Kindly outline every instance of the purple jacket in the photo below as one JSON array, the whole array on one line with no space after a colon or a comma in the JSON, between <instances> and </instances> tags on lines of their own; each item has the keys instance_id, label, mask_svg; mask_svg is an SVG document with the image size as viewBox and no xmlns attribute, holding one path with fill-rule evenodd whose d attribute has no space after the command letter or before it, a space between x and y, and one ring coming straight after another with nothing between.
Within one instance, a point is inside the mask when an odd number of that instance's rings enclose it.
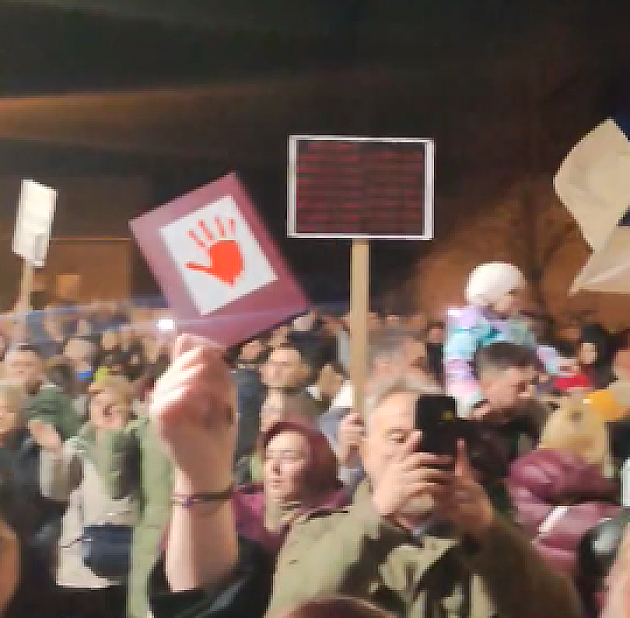
<instances>
[{"instance_id":1,"label":"purple jacket","mask_svg":"<svg viewBox=\"0 0 630 618\"><path fill-rule=\"evenodd\" d=\"M603 476L598 466L587 464L573 454L553 449L537 449L518 459L511 465L507 486L514 510L514 519L532 539L533 544L552 565L570 575L576 575L576 551L583 534L602 520L616 515L621 508L616 504L619 492L616 484Z\"/></svg>"}]
</instances>

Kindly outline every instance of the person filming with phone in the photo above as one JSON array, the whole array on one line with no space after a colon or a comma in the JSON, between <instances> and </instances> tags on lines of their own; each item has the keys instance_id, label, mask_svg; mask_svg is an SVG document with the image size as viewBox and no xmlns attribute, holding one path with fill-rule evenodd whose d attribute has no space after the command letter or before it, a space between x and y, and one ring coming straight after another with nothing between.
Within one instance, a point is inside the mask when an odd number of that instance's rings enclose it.
<instances>
[{"instance_id":1,"label":"person filming with phone","mask_svg":"<svg viewBox=\"0 0 630 618\"><path fill-rule=\"evenodd\" d=\"M357 490L353 504L344 509L312 511L295 524L278 559L268 617L273 617L309 599L336 594L360 597L398 615L419 618L439 616L486 618L548 618L581 616L581 610L573 586L562 576L551 572L522 535L497 513L482 487L476 481L468 459L465 439L459 439L449 421L456 417L455 399L426 393L403 374L376 385L365 406L366 430L360 451L367 478ZM423 424L422 409L434 416L437 411L448 428L439 429L440 423ZM421 403L426 396L432 404Z\"/></svg>"}]
</instances>

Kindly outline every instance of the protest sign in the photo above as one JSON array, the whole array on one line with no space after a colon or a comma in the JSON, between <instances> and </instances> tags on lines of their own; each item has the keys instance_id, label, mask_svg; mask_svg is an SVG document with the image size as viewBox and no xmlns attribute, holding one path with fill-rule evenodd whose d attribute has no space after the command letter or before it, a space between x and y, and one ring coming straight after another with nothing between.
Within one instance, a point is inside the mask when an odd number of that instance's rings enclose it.
<instances>
[{"instance_id":1,"label":"protest sign","mask_svg":"<svg viewBox=\"0 0 630 618\"><path fill-rule=\"evenodd\" d=\"M361 411L367 374L369 291L369 241L374 239L395 240L429 240L433 238L434 144L430 139L413 138L361 137L298 135L289 137L288 168L288 209L287 226L289 236L300 238L352 239L350 311L351 339L351 379L354 390L355 409Z\"/></svg>"},{"instance_id":2,"label":"protest sign","mask_svg":"<svg viewBox=\"0 0 630 618\"><path fill-rule=\"evenodd\" d=\"M176 318L176 329L207 336L224 345L231 345L242 341L307 308L307 300L265 228L248 196L233 173L195 190L130 222L131 229Z\"/></svg>"},{"instance_id":3,"label":"protest sign","mask_svg":"<svg viewBox=\"0 0 630 618\"><path fill-rule=\"evenodd\" d=\"M37 267L43 267L45 262L54 214L57 194L55 190L51 188L31 180L24 180L22 183L13 242L13 252L21 257L30 264Z\"/></svg>"}]
</instances>

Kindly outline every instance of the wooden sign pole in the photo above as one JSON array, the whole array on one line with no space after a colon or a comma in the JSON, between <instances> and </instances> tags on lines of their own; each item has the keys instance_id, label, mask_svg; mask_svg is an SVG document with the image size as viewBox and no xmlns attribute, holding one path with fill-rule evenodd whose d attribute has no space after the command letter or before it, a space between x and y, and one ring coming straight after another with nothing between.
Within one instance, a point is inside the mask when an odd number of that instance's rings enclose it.
<instances>
[{"instance_id":1,"label":"wooden sign pole","mask_svg":"<svg viewBox=\"0 0 630 618\"><path fill-rule=\"evenodd\" d=\"M33 285L34 267L30 261L23 259L22 272L19 295L16 307L16 311L21 313L30 311L31 309L30 298Z\"/></svg>"},{"instance_id":2,"label":"wooden sign pole","mask_svg":"<svg viewBox=\"0 0 630 618\"><path fill-rule=\"evenodd\" d=\"M368 323L369 301L369 241L365 239L354 239L352 243L351 264L350 324L351 334L351 352L350 375L354 390L354 410L362 414L368 365Z\"/></svg>"}]
</instances>

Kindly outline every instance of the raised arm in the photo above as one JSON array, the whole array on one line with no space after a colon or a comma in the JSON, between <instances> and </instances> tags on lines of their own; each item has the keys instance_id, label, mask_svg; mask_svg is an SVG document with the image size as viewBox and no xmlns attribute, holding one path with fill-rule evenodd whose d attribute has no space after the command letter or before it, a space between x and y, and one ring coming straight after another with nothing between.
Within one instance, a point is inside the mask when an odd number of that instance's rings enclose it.
<instances>
[{"instance_id":1,"label":"raised arm","mask_svg":"<svg viewBox=\"0 0 630 618\"><path fill-rule=\"evenodd\" d=\"M236 528L230 501L226 499L210 499L211 494L219 495L231 486L231 466L234 452L236 427L235 398L227 367L222 358L221 350L196 337L183 335L176 341L172 364L156 384L150 413L158 435L174 466L174 498L166 554L166 575L171 589L176 592L202 587L206 589L220 583L232 572L238 561L238 548Z\"/></svg>"},{"instance_id":2,"label":"raised arm","mask_svg":"<svg viewBox=\"0 0 630 618\"><path fill-rule=\"evenodd\" d=\"M40 488L43 496L62 502L68 500L71 492L79 486L82 478L82 463L75 447L75 440L71 438L63 444L59 434L53 425L37 419L33 419L27 424L33 440L41 447L40 454Z\"/></svg>"}]
</instances>

